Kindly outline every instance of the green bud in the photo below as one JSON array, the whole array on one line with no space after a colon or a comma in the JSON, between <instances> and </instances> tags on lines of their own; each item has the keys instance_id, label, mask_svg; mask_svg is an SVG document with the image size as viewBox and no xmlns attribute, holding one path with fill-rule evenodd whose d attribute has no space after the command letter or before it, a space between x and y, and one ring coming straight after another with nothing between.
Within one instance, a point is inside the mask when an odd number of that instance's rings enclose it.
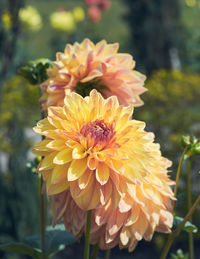
<instances>
[{"instance_id":1,"label":"green bud","mask_svg":"<svg viewBox=\"0 0 200 259\"><path fill-rule=\"evenodd\" d=\"M48 68L52 65L52 61L51 61L48 59L36 59L38 60L31 61L27 63L28 64L24 66L19 69L19 73L25 78L32 84L39 84L46 80L48 77L47 73L46 72Z\"/></svg>"},{"instance_id":2,"label":"green bud","mask_svg":"<svg viewBox=\"0 0 200 259\"><path fill-rule=\"evenodd\" d=\"M200 139L197 138L193 136L182 136L182 144L187 151L186 156L187 157L191 157L195 155L199 155L200 153Z\"/></svg>"}]
</instances>

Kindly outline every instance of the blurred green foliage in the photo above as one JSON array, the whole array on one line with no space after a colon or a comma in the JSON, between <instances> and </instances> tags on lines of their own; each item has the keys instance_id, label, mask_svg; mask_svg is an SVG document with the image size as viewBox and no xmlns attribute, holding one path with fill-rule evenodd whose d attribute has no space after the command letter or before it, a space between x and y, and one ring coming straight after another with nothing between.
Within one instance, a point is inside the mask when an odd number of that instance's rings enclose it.
<instances>
[{"instance_id":1,"label":"blurred green foliage","mask_svg":"<svg viewBox=\"0 0 200 259\"><path fill-rule=\"evenodd\" d=\"M182 250L180 249L178 249L176 253L177 254L171 254L171 259L188 259L188 257L189 259L188 254L184 254Z\"/></svg>"},{"instance_id":2,"label":"blurred green foliage","mask_svg":"<svg viewBox=\"0 0 200 259\"><path fill-rule=\"evenodd\" d=\"M39 94L39 90L38 86L34 86L30 84L24 79L20 76L15 76L10 80L5 83L2 94L1 98L0 109L1 113L0 114L0 124L2 125L0 131L0 149L5 152L9 153L16 152L15 148L19 149L21 147L13 147L10 140L9 136L9 130L12 130L11 126L14 120L16 121L22 129L34 125L34 121L40 118L39 112L40 108L38 104Z\"/></svg>"},{"instance_id":3,"label":"blurred green foliage","mask_svg":"<svg viewBox=\"0 0 200 259\"><path fill-rule=\"evenodd\" d=\"M1 160L0 169L0 228L1 230L0 243L16 240L21 240L24 236L39 232L39 222L37 190L37 176L31 172L31 169L26 167L26 163L28 158L28 152L33 143L26 135L26 129L31 127L40 117L38 102L39 94L39 88L28 83L26 80L19 76L15 76L4 84L1 97L0 108L0 151L1 155L4 154L4 161ZM4 256L0 253L0 257Z\"/></svg>"},{"instance_id":4,"label":"blurred green foliage","mask_svg":"<svg viewBox=\"0 0 200 259\"><path fill-rule=\"evenodd\" d=\"M146 121L147 128L155 133L157 141L161 142L161 147L165 154L173 160L182 149L181 144L181 136L184 135L193 134L196 136L200 135L200 124L199 120L200 102L200 74L190 73L185 71L171 70L164 70L162 69L152 74L145 84L148 90L143 96L143 99L145 104L143 107L135 109L135 118Z\"/></svg>"}]
</instances>

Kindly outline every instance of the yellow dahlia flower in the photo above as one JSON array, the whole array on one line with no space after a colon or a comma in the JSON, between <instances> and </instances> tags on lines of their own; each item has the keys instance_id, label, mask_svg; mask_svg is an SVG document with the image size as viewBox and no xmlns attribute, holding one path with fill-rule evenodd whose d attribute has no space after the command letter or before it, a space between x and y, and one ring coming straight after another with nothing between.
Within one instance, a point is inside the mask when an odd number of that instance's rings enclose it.
<instances>
[{"instance_id":1,"label":"yellow dahlia flower","mask_svg":"<svg viewBox=\"0 0 200 259\"><path fill-rule=\"evenodd\" d=\"M88 210L104 206L110 198L112 200L113 208L117 207L120 200L127 192L133 197L135 185L148 186L146 196L151 196L152 192L152 184L156 184L158 190L164 191L168 188L167 181L163 181L167 176L166 166L167 160L161 156L158 144L153 143L153 134L144 131L145 123L134 120L130 120L133 110L131 106L127 107L120 106L118 102L117 97L113 96L105 100L96 90L92 90L89 97L84 98L75 93L68 94L65 98L63 107L49 107L48 112L48 117L40 121L34 129L38 133L47 137L34 148L33 152L44 157L38 166L38 172L42 174L46 184L47 194L52 195L57 194L69 189L72 197L79 207L84 210ZM152 175L150 183L148 175ZM155 198L160 199L159 193Z\"/></svg>"},{"instance_id":2,"label":"yellow dahlia flower","mask_svg":"<svg viewBox=\"0 0 200 259\"><path fill-rule=\"evenodd\" d=\"M64 53L57 53L56 60L53 65L53 68L48 69L49 79L42 84L41 87L43 91L43 95L41 99L43 103L43 109L47 109L48 106L63 106L65 95L74 91L85 97L89 94L92 89L98 90L106 98L113 95L117 96L120 103L126 105L133 104L135 107L143 104L139 96L146 90L143 86L145 76L134 70L135 62L132 58L132 56L128 54L117 53L119 47L117 43L113 44L107 44L104 40L96 44L96 45L88 39L86 39L81 43L76 43L73 45L67 44Z\"/></svg>"}]
</instances>

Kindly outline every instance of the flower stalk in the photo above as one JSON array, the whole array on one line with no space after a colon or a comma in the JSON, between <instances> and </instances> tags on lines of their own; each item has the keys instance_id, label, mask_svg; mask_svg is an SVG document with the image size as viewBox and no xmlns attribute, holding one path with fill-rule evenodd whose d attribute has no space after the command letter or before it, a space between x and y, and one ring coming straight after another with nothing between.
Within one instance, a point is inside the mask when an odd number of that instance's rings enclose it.
<instances>
[{"instance_id":1,"label":"flower stalk","mask_svg":"<svg viewBox=\"0 0 200 259\"><path fill-rule=\"evenodd\" d=\"M105 259L110 259L111 249L109 249L107 250L106 251Z\"/></svg>"},{"instance_id":2,"label":"flower stalk","mask_svg":"<svg viewBox=\"0 0 200 259\"><path fill-rule=\"evenodd\" d=\"M191 158L188 158L187 171L187 200L188 210L190 210L192 204L191 193ZM188 237L189 251L190 259L193 259L194 258L194 254L193 239L193 233L191 232L188 233ZM192 214L189 218L189 220L192 224Z\"/></svg>"},{"instance_id":3,"label":"flower stalk","mask_svg":"<svg viewBox=\"0 0 200 259\"><path fill-rule=\"evenodd\" d=\"M178 189L178 184L180 176L181 168L184 158L184 157L187 152L187 148L185 148L181 156L177 171L176 178L176 182L174 192L174 197L176 198L177 193ZM173 207L172 212L173 212L175 208L175 204L176 200L173 200Z\"/></svg>"},{"instance_id":4,"label":"flower stalk","mask_svg":"<svg viewBox=\"0 0 200 259\"><path fill-rule=\"evenodd\" d=\"M41 174L38 175L38 179L39 189L38 187L39 193L40 211L40 223L41 241L42 259L48 259L48 256L46 256L45 249L45 230L46 226L45 221L45 199L44 194L42 190L43 184L43 179ZM41 119L44 119L45 117L45 112L41 110ZM40 74L39 76L38 74L38 79L39 85L42 81ZM46 137L42 136L42 140L46 139L44 138ZM40 88L40 96L42 95L41 90Z\"/></svg>"},{"instance_id":5,"label":"flower stalk","mask_svg":"<svg viewBox=\"0 0 200 259\"><path fill-rule=\"evenodd\" d=\"M200 196L198 196L198 197L191 208L190 209L184 219L178 226L168 237L168 239L164 248L161 256L160 259L164 259L166 258L169 251L174 240L184 226L186 222L191 216L195 210L200 201Z\"/></svg>"},{"instance_id":6,"label":"flower stalk","mask_svg":"<svg viewBox=\"0 0 200 259\"><path fill-rule=\"evenodd\" d=\"M91 259L96 259L99 251L99 247L98 244L95 244L93 247L92 252Z\"/></svg>"},{"instance_id":7,"label":"flower stalk","mask_svg":"<svg viewBox=\"0 0 200 259\"><path fill-rule=\"evenodd\" d=\"M38 193L39 197L40 211L40 224L41 240L41 245L42 255L42 259L48 259L46 258L45 249L45 207L44 194L42 192L42 188L43 182L41 174L39 174L38 177Z\"/></svg>"},{"instance_id":8,"label":"flower stalk","mask_svg":"<svg viewBox=\"0 0 200 259\"><path fill-rule=\"evenodd\" d=\"M86 231L85 238L84 253L84 259L89 259L90 245L90 237L91 221L91 216L92 212L90 209L87 214L87 218Z\"/></svg>"}]
</instances>

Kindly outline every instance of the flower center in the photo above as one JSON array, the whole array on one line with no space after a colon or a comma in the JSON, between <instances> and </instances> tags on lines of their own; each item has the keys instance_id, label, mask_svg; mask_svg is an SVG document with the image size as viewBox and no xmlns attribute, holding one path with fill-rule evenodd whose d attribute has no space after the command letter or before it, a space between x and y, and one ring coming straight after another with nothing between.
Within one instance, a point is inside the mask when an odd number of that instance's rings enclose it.
<instances>
[{"instance_id":1,"label":"flower center","mask_svg":"<svg viewBox=\"0 0 200 259\"><path fill-rule=\"evenodd\" d=\"M104 120L96 120L93 122L89 122L83 126L80 132L83 136L87 138L88 145L89 147L93 146L100 145L102 148L111 143L116 132L114 130L113 125L109 123L105 123Z\"/></svg>"},{"instance_id":2,"label":"flower center","mask_svg":"<svg viewBox=\"0 0 200 259\"><path fill-rule=\"evenodd\" d=\"M101 83L101 81L97 79L92 80L87 82L77 82L77 83L75 87L75 92L79 94L83 97L89 96L90 92L94 89L95 89L102 94L102 91L107 89L108 90L109 88Z\"/></svg>"}]
</instances>

